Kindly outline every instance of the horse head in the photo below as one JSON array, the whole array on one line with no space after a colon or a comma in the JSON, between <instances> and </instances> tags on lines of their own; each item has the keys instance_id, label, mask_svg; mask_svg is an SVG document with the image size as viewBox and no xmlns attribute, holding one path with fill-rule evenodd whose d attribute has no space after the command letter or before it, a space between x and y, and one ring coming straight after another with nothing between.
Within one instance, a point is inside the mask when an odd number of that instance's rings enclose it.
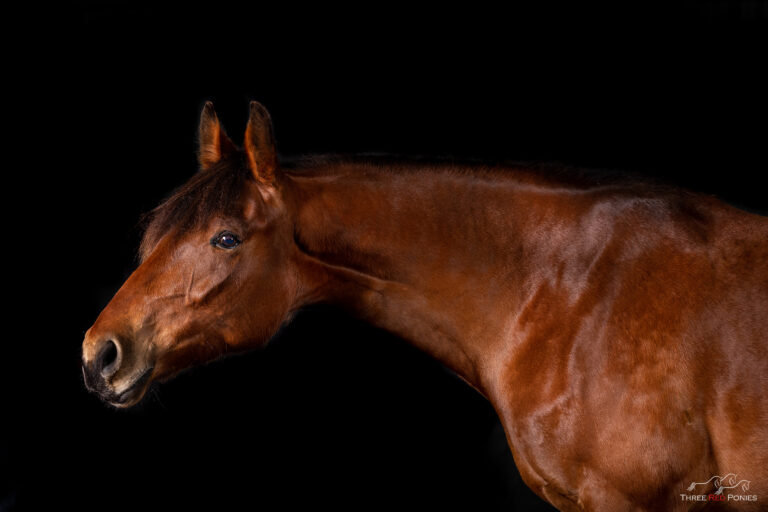
<instances>
[{"instance_id":1,"label":"horse head","mask_svg":"<svg viewBox=\"0 0 768 512\"><path fill-rule=\"evenodd\" d=\"M141 247L141 263L117 292L87 332L82 345L82 368L87 388L115 407L129 407L140 401L153 381L167 378L188 367L215 359L224 354L263 346L293 311L299 291L291 253L292 234L280 196L276 173L278 165L270 116L261 104L252 101L243 147L236 146L226 134L210 102L203 107L199 129L199 171L187 183L150 213Z\"/></svg>"}]
</instances>

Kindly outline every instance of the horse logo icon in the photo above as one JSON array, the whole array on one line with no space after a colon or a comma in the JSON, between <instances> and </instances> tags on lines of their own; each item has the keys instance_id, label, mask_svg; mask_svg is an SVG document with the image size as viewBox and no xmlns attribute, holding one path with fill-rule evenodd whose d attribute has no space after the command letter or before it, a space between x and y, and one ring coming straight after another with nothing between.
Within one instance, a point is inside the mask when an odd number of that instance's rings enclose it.
<instances>
[{"instance_id":1,"label":"horse logo icon","mask_svg":"<svg viewBox=\"0 0 768 512\"><path fill-rule=\"evenodd\" d=\"M742 491L748 491L750 482L751 481L743 479L735 484L726 486L720 485L718 489L715 493L717 495L721 495L725 489L733 489L741 485Z\"/></svg>"},{"instance_id":2,"label":"horse logo icon","mask_svg":"<svg viewBox=\"0 0 768 512\"><path fill-rule=\"evenodd\" d=\"M686 490L690 492L694 490L696 486L702 485L706 485L714 481L714 486L719 489L728 488L732 487L725 487L721 484L725 483L729 485L732 485L736 476L734 473L729 473L721 477L722 476L714 475L711 478L704 482L692 482Z\"/></svg>"}]
</instances>

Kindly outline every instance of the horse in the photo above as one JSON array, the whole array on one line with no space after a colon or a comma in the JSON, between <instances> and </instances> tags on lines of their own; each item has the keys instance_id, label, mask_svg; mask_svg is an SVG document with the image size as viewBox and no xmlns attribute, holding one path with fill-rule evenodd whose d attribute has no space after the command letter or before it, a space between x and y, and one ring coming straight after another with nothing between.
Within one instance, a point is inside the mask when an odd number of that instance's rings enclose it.
<instances>
[{"instance_id":1,"label":"horse","mask_svg":"<svg viewBox=\"0 0 768 512\"><path fill-rule=\"evenodd\" d=\"M715 488L719 488L723 483L732 484L734 480L735 474L730 473L722 477L715 474L707 480L703 482L692 482L686 490L690 492L694 490L698 486L706 486L710 483L713 482Z\"/></svg>"},{"instance_id":2,"label":"horse","mask_svg":"<svg viewBox=\"0 0 768 512\"><path fill-rule=\"evenodd\" d=\"M525 483L540 497L563 511L684 510L690 505L679 498L688 483L731 472L748 477L761 500L768 499L768 261L768 219L733 207L717 198L649 180L535 164L465 164L381 156L320 156L292 159L278 158L270 113L260 104L252 101L242 146L231 141L209 101L199 117L199 170L147 216L138 265L85 334L81 353L85 386L117 409L137 405L153 382L167 380L187 368L266 345L275 332L305 306L316 303L330 304L403 338L442 363L488 399L501 419L515 463ZM760 501L738 506L760 508Z\"/></svg>"},{"instance_id":3,"label":"horse","mask_svg":"<svg viewBox=\"0 0 768 512\"><path fill-rule=\"evenodd\" d=\"M717 495L721 495L725 489L732 489L741 486L743 492L749 491L750 481L746 480L741 480L735 484L727 486L720 485L715 493Z\"/></svg>"}]
</instances>

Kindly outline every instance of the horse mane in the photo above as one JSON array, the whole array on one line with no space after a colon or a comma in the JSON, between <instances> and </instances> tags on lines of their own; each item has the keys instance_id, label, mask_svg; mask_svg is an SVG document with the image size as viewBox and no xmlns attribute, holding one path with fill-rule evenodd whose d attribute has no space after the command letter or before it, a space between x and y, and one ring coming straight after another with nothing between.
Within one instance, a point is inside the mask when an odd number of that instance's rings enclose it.
<instances>
[{"instance_id":1,"label":"horse mane","mask_svg":"<svg viewBox=\"0 0 768 512\"><path fill-rule=\"evenodd\" d=\"M336 154L302 155L281 160L281 170L290 176L301 177L309 177L331 174L353 168L360 172L415 173L413 174L436 173L484 177L490 179L530 178L538 183L568 186L576 188L589 188L612 185L635 186L639 188L676 188L662 180L635 172L616 169L575 166L558 162L489 160L485 159L392 154L386 153L360 153L356 154Z\"/></svg>"}]
</instances>

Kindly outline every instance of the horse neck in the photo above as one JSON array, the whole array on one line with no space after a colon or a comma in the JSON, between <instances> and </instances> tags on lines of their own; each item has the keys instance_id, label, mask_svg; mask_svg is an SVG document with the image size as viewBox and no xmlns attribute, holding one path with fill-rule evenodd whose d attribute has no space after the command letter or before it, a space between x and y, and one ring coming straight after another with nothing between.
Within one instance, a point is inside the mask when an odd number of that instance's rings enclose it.
<instances>
[{"instance_id":1,"label":"horse neck","mask_svg":"<svg viewBox=\"0 0 768 512\"><path fill-rule=\"evenodd\" d=\"M314 280L312 299L335 303L376 325L407 339L445 364L485 394L500 351L504 351L509 321L544 283L558 280L576 288L593 247L584 243L576 244L569 220L589 209L581 193L538 184L523 175L483 172L463 172L449 169L392 170L349 164L308 176L293 176L283 189L294 218L295 241Z\"/></svg>"}]
</instances>

